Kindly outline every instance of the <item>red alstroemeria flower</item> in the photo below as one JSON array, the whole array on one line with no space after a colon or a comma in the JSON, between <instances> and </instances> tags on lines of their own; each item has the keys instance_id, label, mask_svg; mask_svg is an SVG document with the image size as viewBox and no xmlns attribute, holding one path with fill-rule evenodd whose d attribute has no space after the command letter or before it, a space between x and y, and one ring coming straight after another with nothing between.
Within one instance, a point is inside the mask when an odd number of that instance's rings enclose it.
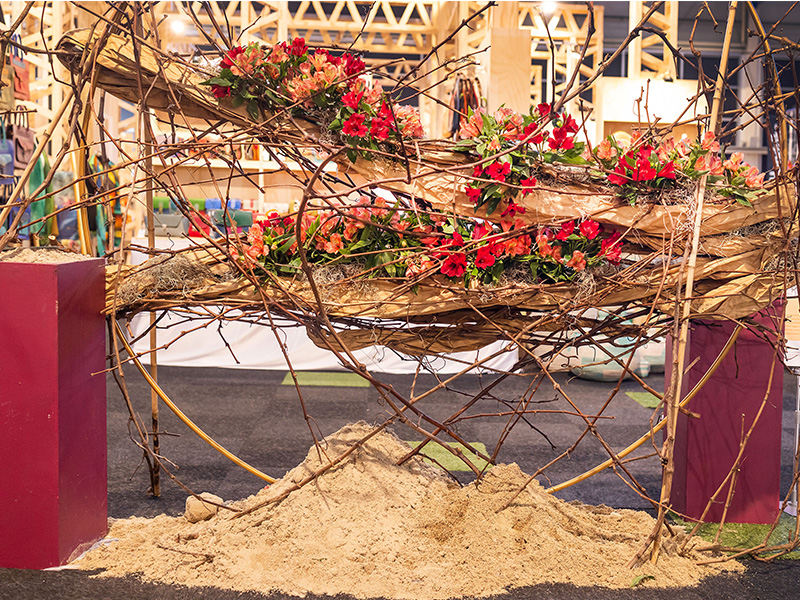
<instances>
[{"instance_id":1,"label":"red alstroemeria flower","mask_svg":"<svg viewBox=\"0 0 800 600\"><path fill-rule=\"evenodd\" d=\"M469 186L465 186L465 191L468 197L469 201L476 205L479 200L480 196L482 192L482 189Z\"/></svg>"},{"instance_id":2,"label":"red alstroemeria flower","mask_svg":"<svg viewBox=\"0 0 800 600\"><path fill-rule=\"evenodd\" d=\"M534 176L529 178L523 179L519 182L522 187L523 194L527 194L533 191L533 189L537 184L537 180Z\"/></svg>"},{"instance_id":3,"label":"red alstroemeria flower","mask_svg":"<svg viewBox=\"0 0 800 600\"><path fill-rule=\"evenodd\" d=\"M609 262L615 265L621 261L621 250L622 246L621 239L621 234L616 230L610 237L601 241L601 250L600 255L605 257Z\"/></svg>"},{"instance_id":4,"label":"red alstroemeria flower","mask_svg":"<svg viewBox=\"0 0 800 600\"><path fill-rule=\"evenodd\" d=\"M580 233L586 237L587 239L592 240L598 236L601 230L601 227L599 223L590 219L581 222L579 226Z\"/></svg>"},{"instance_id":5,"label":"red alstroemeria flower","mask_svg":"<svg viewBox=\"0 0 800 600\"><path fill-rule=\"evenodd\" d=\"M465 272L467 265L467 256L463 253L455 253L448 256L444 262L440 270L442 274L452 278L462 277Z\"/></svg>"},{"instance_id":6,"label":"red alstroemeria flower","mask_svg":"<svg viewBox=\"0 0 800 600\"><path fill-rule=\"evenodd\" d=\"M561 241L566 241L570 235L574 232L575 228L575 220L567 221L561 224L561 228L555 237Z\"/></svg>"},{"instance_id":7,"label":"red alstroemeria flower","mask_svg":"<svg viewBox=\"0 0 800 600\"><path fill-rule=\"evenodd\" d=\"M231 68L235 63L236 58L240 55L245 52L244 47L240 46L232 48L226 53L221 62L221 68Z\"/></svg>"},{"instance_id":8,"label":"red alstroemeria flower","mask_svg":"<svg viewBox=\"0 0 800 600\"><path fill-rule=\"evenodd\" d=\"M287 50L288 54L299 57L303 55L307 51L307 47L304 38L294 38L291 43L291 46Z\"/></svg>"},{"instance_id":9,"label":"red alstroemeria flower","mask_svg":"<svg viewBox=\"0 0 800 600\"><path fill-rule=\"evenodd\" d=\"M566 127L558 127L553 129L552 136L548 140L548 144L552 150L556 150L560 149L567 150L574 148L574 137L568 137L568 132Z\"/></svg>"},{"instance_id":10,"label":"red alstroemeria flower","mask_svg":"<svg viewBox=\"0 0 800 600\"><path fill-rule=\"evenodd\" d=\"M358 93L351 91L342 96L342 101L345 106L353 110L358 110L359 105L363 97L364 93L363 91Z\"/></svg>"},{"instance_id":11,"label":"red alstroemeria flower","mask_svg":"<svg viewBox=\"0 0 800 600\"><path fill-rule=\"evenodd\" d=\"M445 245L452 247L461 247L465 244L463 238L459 232L455 231L452 235L452 239Z\"/></svg>"},{"instance_id":12,"label":"red alstroemeria flower","mask_svg":"<svg viewBox=\"0 0 800 600\"><path fill-rule=\"evenodd\" d=\"M517 137L520 141L524 140L530 135L539 127L539 123L533 122L524 127L523 132ZM533 136L528 142L535 144L541 144L545 137L546 133L547 132L543 131Z\"/></svg>"},{"instance_id":13,"label":"red alstroemeria flower","mask_svg":"<svg viewBox=\"0 0 800 600\"><path fill-rule=\"evenodd\" d=\"M570 115L564 115L563 120L563 124L562 128L569 133L576 133L579 131L579 127L577 123L574 118Z\"/></svg>"},{"instance_id":14,"label":"red alstroemeria flower","mask_svg":"<svg viewBox=\"0 0 800 600\"><path fill-rule=\"evenodd\" d=\"M210 86L214 97L218 99L227 97L231 96L231 88L228 86L221 86L213 84Z\"/></svg>"},{"instance_id":15,"label":"red alstroemeria flower","mask_svg":"<svg viewBox=\"0 0 800 600\"><path fill-rule=\"evenodd\" d=\"M657 172L652 166L648 158L640 156L636 162L636 166L632 175L633 181L652 181L656 176Z\"/></svg>"},{"instance_id":16,"label":"red alstroemeria flower","mask_svg":"<svg viewBox=\"0 0 800 600\"><path fill-rule=\"evenodd\" d=\"M507 162L504 163L496 162L490 165L486 170L486 172L491 179L504 183L508 174L510 173L511 167L511 163Z\"/></svg>"},{"instance_id":17,"label":"red alstroemeria flower","mask_svg":"<svg viewBox=\"0 0 800 600\"><path fill-rule=\"evenodd\" d=\"M670 161L663 166L657 173L657 177L662 177L670 179L676 179L675 168L674 162Z\"/></svg>"},{"instance_id":18,"label":"red alstroemeria flower","mask_svg":"<svg viewBox=\"0 0 800 600\"><path fill-rule=\"evenodd\" d=\"M615 167L614 172L608 175L608 181L613 184L618 185L624 185L630 181L630 179L627 175L625 166L627 158L627 154L623 156Z\"/></svg>"},{"instance_id":19,"label":"red alstroemeria flower","mask_svg":"<svg viewBox=\"0 0 800 600\"><path fill-rule=\"evenodd\" d=\"M364 124L365 118L365 114L355 113L344 123L342 130L343 134L356 137L364 137L367 133L367 128Z\"/></svg>"},{"instance_id":20,"label":"red alstroemeria flower","mask_svg":"<svg viewBox=\"0 0 800 600\"><path fill-rule=\"evenodd\" d=\"M360 57L349 54L344 54L345 65L344 69L346 76L350 77L355 75L361 72L365 69L365 64Z\"/></svg>"},{"instance_id":21,"label":"red alstroemeria flower","mask_svg":"<svg viewBox=\"0 0 800 600\"><path fill-rule=\"evenodd\" d=\"M391 128L394 128L394 119L392 110L390 106L384 101L382 101L381 106L378 112L377 116L385 121L389 124Z\"/></svg>"},{"instance_id":22,"label":"red alstroemeria flower","mask_svg":"<svg viewBox=\"0 0 800 600\"><path fill-rule=\"evenodd\" d=\"M472 240L479 240L483 238L492 233L492 227L487 225L483 223L479 223L474 227L472 235Z\"/></svg>"},{"instance_id":23,"label":"red alstroemeria flower","mask_svg":"<svg viewBox=\"0 0 800 600\"><path fill-rule=\"evenodd\" d=\"M475 264L478 268L485 269L490 267L494 265L496 261L496 257L488 246L483 247L479 248L476 255Z\"/></svg>"},{"instance_id":24,"label":"red alstroemeria flower","mask_svg":"<svg viewBox=\"0 0 800 600\"><path fill-rule=\"evenodd\" d=\"M375 117L371 122L370 135L375 139L379 141L384 141L388 139L389 135L389 128L386 122L379 118Z\"/></svg>"},{"instance_id":25,"label":"red alstroemeria flower","mask_svg":"<svg viewBox=\"0 0 800 600\"><path fill-rule=\"evenodd\" d=\"M551 107L549 103L542 103L538 105L537 106L536 112L542 117L547 115L550 113Z\"/></svg>"},{"instance_id":26,"label":"red alstroemeria flower","mask_svg":"<svg viewBox=\"0 0 800 600\"><path fill-rule=\"evenodd\" d=\"M501 214L501 218L506 217L513 218L517 214L524 214L526 210L525 207L519 205L513 202L509 202L508 206Z\"/></svg>"}]
</instances>

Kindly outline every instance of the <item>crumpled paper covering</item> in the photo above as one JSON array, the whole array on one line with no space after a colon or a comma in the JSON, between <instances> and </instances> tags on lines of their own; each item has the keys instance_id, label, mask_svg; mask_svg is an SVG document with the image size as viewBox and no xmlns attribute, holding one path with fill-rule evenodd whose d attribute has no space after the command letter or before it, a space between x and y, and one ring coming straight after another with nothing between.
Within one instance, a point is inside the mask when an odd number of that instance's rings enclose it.
<instances>
[{"instance_id":1,"label":"crumpled paper covering","mask_svg":"<svg viewBox=\"0 0 800 600\"><path fill-rule=\"evenodd\" d=\"M354 318L362 321L361 331L349 330L338 333L347 347L356 348L377 344L387 345L407 354L419 354L473 350L505 336L504 330L514 334L525 330L531 322L520 311L562 313L581 306L614 307L631 301L652 302L660 288L659 309L670 314L674 308L674 291L680 271L680 260L673 260L671 264L656 263L641 271L623 270L610 278L599 278L593 292L580 296L577 287L570 284L509 285L496 288L466 289L437 275L415 284L389 280L359 280L319 284L319 305L308 282L299 278L272 277L257 288L243 276L227 281L215 281L210 277L206 284L186 290L158 291L140 290L139 299L127 306L116 305L118 314L204 304L211 304L250 309L279 307L299 315L314 315L323 311L333 321L352 323ZM782 293L783 278L774 273L760 271L774 256L771 247L761 247L730 258L698 257L696 269L695 298L692 303L693 315L707 318L717 314L730 318L741 318L764 308ZM117 277L117 266L108 266L105 310L112 312L118 282L131 281L136 275L164 264L153 259L134 268L125 268ZM222 253L211 247L179 253L208 265L210 274L226 268ZM330 333L310 332L321 347L327 347L322 337L338 347L338 342ZM154 278L139 276L146 283Z\"/></svg>"},{"instance_id":2,"label":"crumpled paper covering","mask_svg":"<svg viewBox=\"0 0 800 600\"><path fill-rule=\"evenodd\" d=\"M623 202L608 188L582 183L570 183L556 188L536 187L527 195L518 195L516 202L526 208L525 213L515 216L528 224L558 223L575 218L590 218L624 232L629 229L636 233L659 237L668 236L681 226L692 228L694 222L686 223L688 208L684 205L629 205ZM443 159L444 153L438 152L438 160L429 160L425 153L409 163L412 182L407 182L407 171L402 163L379 159L372 161L360 158L354 164L343 159L338 162L340 170L348 174L356 174L367 180L379 182L380 187L413 195L429 203L437 210L496 221L500 219L500 209L487 216L484 207L476 210L463 191L472 168L457 167L469 161L465 156L453 153L449 161ZM720 198L704 203L700 237L719 235L771 219L791 216L797 200L774 190L755 199L751 208ZM437 172L446 163L452 165L447 173Z\"/></svg>"}]
</instances>

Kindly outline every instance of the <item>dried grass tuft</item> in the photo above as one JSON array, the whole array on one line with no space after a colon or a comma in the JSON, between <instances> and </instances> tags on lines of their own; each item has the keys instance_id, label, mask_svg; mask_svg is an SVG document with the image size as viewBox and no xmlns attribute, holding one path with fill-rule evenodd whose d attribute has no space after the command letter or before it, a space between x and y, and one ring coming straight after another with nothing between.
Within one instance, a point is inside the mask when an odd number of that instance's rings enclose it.
<instances>
[{"instance_id":1,"label":"dried grass tuft","mask_svg":"<svg viewBox=\"0 0 800 600\"><path fill-rule=\"evenodd\" d=\"M164 293L177 292L184 297L188 297L194 289L225 278L213 274L211 270L203 264L191 261L184 256L176 255L168 255L155 257L145 262L135 273L131 274L117 290L118 308L123 308L133 304L141 299L154 297Z\"/></svg>"}]
</instances>

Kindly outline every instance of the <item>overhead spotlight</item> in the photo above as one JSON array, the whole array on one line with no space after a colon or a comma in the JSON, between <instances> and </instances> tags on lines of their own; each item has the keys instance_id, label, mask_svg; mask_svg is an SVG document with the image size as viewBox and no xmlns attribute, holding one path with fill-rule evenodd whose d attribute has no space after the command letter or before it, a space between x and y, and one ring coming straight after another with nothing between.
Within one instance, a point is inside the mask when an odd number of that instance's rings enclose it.
<instances>
[{"instance_id":1,"label":"overhead spotlight","mask_svg":"<svg viewBox=\"0 0 800 600\"><path fill-rule=\"evenodd\" d=\"M553 14L557 7L557 2L553 1L544 1L546 2L541 2L540 6L540 10L545 16L549 16Z\"/></svg>"},{"instance_id":2,"label":"overhead spotlight","mask_svg":"<svg viewBox=\"0 0 800 600\"><path fill-rule=\"evenodd\" d=\"M172 32L176 35L182 35L186 30L186 22L182 19L175 19L170 22Z\"/></svg>"}]
</instances>

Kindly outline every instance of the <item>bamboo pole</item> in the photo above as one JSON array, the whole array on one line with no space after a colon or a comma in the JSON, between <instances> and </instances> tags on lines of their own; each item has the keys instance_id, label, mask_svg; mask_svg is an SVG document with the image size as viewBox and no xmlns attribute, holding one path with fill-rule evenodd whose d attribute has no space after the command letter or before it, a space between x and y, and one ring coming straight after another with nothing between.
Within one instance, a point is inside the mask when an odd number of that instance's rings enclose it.
<instances>
[{"instance_id":1,"label":"bamboo pole","mask_svg":"<svg viewBox=\"0 0 800 600\"><path fill-rule=\"evenodd\" d=\"M660 549L660 536L671 494L674 474L674 450L683 378L689 334L689 323L699 242L707 180L707 175L703 175L698 184L695 205L695 216L687 267L686 279L677 349L677 357L673 368L676 374L672 393L667 395L666 437L662 452L662 460L665 464L660 497L660 508L655 530L651 555L651 561L657 561ZM718 76L716 82L709 125L709 129L717 134L721 123L723 90L737 4L737 0L732 0L729 5L729 11Z\"/></svg>"},{"instance_id":2,"label":"bamboo pole","mask_svg":"<svg viewBox=\"0 0 800 600\"><path fill-rule=\"evenodd\" d=\"M145 184L145 205L147 220L147 230L148 246L151 250L155 248L155 235L153 197L153 182L150 178L153 166L152 152L154 147L152 132L151 112L146 103L145 91L141 87L141 79L139 79L139 89L142 96L139 106L139 139L144 141L144 171L146 175ZM153 382L158 383L157 357L158 342L157 337L157 311L149 311L150 375ZM159 397L154 385L151 385L151 403L152 449L155 456L160 456L159 419ZM154 461L151 477L151 491L154 497L160 497L160 466L158 461ZM141 6L136 6L134 16L134 28L139 38L143 37L143 11ZM155 43L159 46L159 39L155 28ZM134 51L136 55L136 40L134 40Z\"/></svg>"},{"instance_id":3,"label":"bamboo pole","mask_svg":"<svg viewBox=\"0 0 800 600\"><path fill-rule=\"evenodd\" d=\"M154 382L158 382L157 365L157 354L156 350L158 346L156 321L158 314L154 311L149 311L149 318L150 331L149 335L150 349L150 374ZM151 385L151 414L153 449L154 455L159 455L160 451L159 426L159 396L154 386ZM153 185L148 183L145 192L147 222L148 246L151 250L155 248L154 209L153 204ZM151 149L153 148L153 143L149 109L144 108L142 114L143 121L146 153L145 164L145 173L152 173L153 162ZM154 496L160 497L160 470L158 462L155 462L152 476L152 491Z\"/></svg>"}]
</instances>

